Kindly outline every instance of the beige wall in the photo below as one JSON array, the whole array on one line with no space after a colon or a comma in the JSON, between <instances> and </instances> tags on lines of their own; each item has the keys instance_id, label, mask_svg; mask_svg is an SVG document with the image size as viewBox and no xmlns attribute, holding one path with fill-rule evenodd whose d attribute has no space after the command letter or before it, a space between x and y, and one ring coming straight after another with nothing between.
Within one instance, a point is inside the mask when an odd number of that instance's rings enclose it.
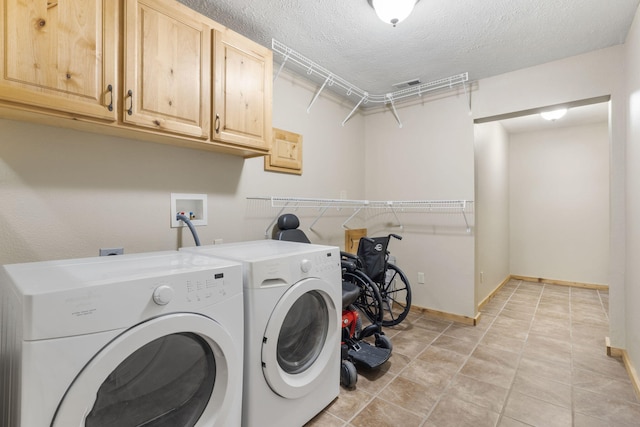
<instances>
[{"instance_id":1,"label":"beige wall","mask_svg":"<svg viewBox=\"0 0 640 427\"><path fill-rule=\"evenodd\" d=\"M497 122L474 125L475 138L476 220L476 266L475 270L476 296L476 305L480 303L490 295L510 274L509 263L510 259L509 232L509 136L502 126Z\"/></svg>"},{"instance_id":2,"label":"beige wall","mask_svg":"<svg viewBox=\"0 0 640 427\"><path fill-rule=\"evenodd\" d=\"M621 69L624 48L617 46L481 80L471 93L472 112L469 116L468 101L463 92L429 102L425 100L397 110L404 126L399 129L390 109L366 116L365 131L367 148L366 193L368 199L474 199L474 140L473 119L480 118L604 95L612 95L611 156L615 166L612 170L611 259L624 258L624 230L614 227L624 209L624 201L620 196L620 188L624 188L620 162L624 160L624 94ZM476 300L481 301L486 290L476 290L474 241L477 236L475 226L469 235L452 226L451 218L446 224L433 224L434 216L424 215L410 220L403 230L404 240L392 248L413 284L418 272L426 272L426 285L414 285L414 304L466 316L473 316L476 312ZM624 304L623 274L619 264L612 263L609 283L614 307ZM623 330L622 317L615 314L612 318L612 337L619 338ZM388 168L389 174L381 173Z\"/></svg>"},{"instance_id":3,"label":"beige wall","mask_svg":"<svg viewBox=\"0 0 640 427\"><path fill-rule=\"evenodd\" d=\"M627 96L626 101L628 121L627 126L626 196L627 205L626 218L627 251L626 264L626 274L625 303L617 307L624 314L625 334L621 347L626 348L636 370L640 370L640 312L637 305L640 300L640 237L640 100L640 11L638 11L626 43L626 70Z\"/></svg>"},{"instance_id":4,"label":"beige wall","mask_svg":"<svg viewBox=\"0 0 640 427\"><path fill-rule=\"evenodd\" d=\"M608 122L596 124L512 134L509 143L510 191L510 273L516 275L608 285L609 237L609 155Z\"/></svg>"},{"instance_id":5,"label":"beige wall","mask_svg":"<svg viewBox=\"0 0 640 427\"><path fill-rule=\"evenodd\" d=\"M209 225L198 229L205 244L216 238L232 241L264 238L264 229L278 211L260 202L247 202L246 196L286 195L336 198L344 191L350 199L475 199L473 119L607 94L612 94L611 153L611 325L612 344L624 347L626 318L625 313L624 262L624 181L625 121L628 97L624 91L623 79L624 47L618 46L478 81L472 93L473 114L469 115L468 100L462 91L431 101L426 99L398 109L404 128L399 129L390 110L355 116L343 127L339 125L354 105L322 94L308 115L305 111L317 87L283 73L274 86L274 125L304 135L304 173L302 177L263 172L261 158L244 160L234 157L15 122L0 119L0 198L3 202L0 225L3 240L0 253L1 263L96 255L103 246L124 246L127 252L173 249L182 244L192 244L190 235L169 228L169 196L171 192L207 193L209 197ZM471 233L467 233L459 216L438 217L418 215L405 221L402 242L394 242L391 249L414 284L418 272L424 272L428 282L423 286L414 285L415 304L461 315L475 315L475 228L471 217ZM317 242L342 245L344 212L331 212L318 222L310 237ZM366 222L375 233L395 231L388 217ZM314 211L298 211L306 228L315 218ZM635 50L628 55L638 69ZM630 39L637 46L637 34Z\"/></svg>"},{"instance_id":6,"label":"beige wall","mask_svg":"<svg viewBox=\"0 0 640 427\"><path fill-rule=\"evenodd\" d=\"M625 91L623 65L625 61L625 46L616 46L482 80L478 84L479 88L473 97L473 110L475 119L546 106L559 103L605 95L611 95L610 124L610 144L609 149L611 165L610 170L610 258L609 262L610 312L610 336L612 344L624 347L625 335L625 269L624 262L626 258L625 245L626 235L625 226L625 198L626 102L628 98Z\"/></svg>"},{"instance_id":7,"label":"beige wall","mask_svg":"<svg viewBox=\"0 0 640 427\"><path fill-rule=\"evenodd\" d=\"M340 124L352 108L326 96L319 97L310 115L305 110L314 90L284 72L275 83L273 126L304 134L304 174L300 176L264 172L262 158L244 160L237 157L0 119L0 199L2 203L0 214L0 264L98 255L99 247L123 246L126 253L174 249L194 244L190 232L169 228L170 192L208 194L209 225L197 228L203 244L212 244L214 239L221 238L226 242L264 238L264 231L278 211L261 202L250 202L245 199L250 196L339 197L340 191L345 190L355 198L363 196L363 119L357 115L344 128ZM320 243L342 244L344 232L329 219L318 222L319 235L313 237ZM314 212L301 212L302 218Z\"/></svg>"},{"instance_id":8,"label":"beige wall","mask_svg":"<svg viewBox=\"0 0 640 427\"><path fill-rule=\"evenodd\" d=\"M400 129L389 109L367 116L365 122L366 144L366 197L371 200L474 200L474 168L473 125L469 112L467 99L462 91L431 102L427 101L397 109L403 125ZM421 213L417 214L399 213L403 228L385 226L389 223L397 223L391 215L382 216L369 226L376 236L393 231L404 236L401 242L393 242L390 248L400 267L407 275L412 285L414 305L470 317L475 316L474 292L474 240L473 215L470 215L471 231L467 232L464 218L459 214ZM425 284L417 284L417 272L425 273Z\"/></svg>"}]
</instances>

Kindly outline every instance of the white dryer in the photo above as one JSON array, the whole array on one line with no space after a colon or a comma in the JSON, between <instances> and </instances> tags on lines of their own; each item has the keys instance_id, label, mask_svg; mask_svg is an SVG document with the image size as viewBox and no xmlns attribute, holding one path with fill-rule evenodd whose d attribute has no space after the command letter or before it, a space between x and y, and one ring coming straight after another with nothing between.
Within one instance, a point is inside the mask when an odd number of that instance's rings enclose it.
<instances>
[{"instance_id":1,"label":"white dryer","mask_svg":"<svg viewBox=\"0 0 640 427\"><path fill-rule=\"evenodd\" d=\"M312 418L338 396L340 379L341 266L339 248L333 247L273 240L264 240L184 249L242 262L245 306L245 360L242 425L246 427L268 426L299 427Z\"/></svg>"},{"instance_id":2,"label":"white dryer","mask_svg":"<svg viewBox=\"0 0 640 427\"><path fill-rule=\"evenodd\" d=\"M174 251L170 252L7 265L0 268L0 330L2 338L0 346L0 425L16 427L167 426L220 427L239 426L241 422L243 337L243 302L240 264L199 255Z\"/></svg>"}]
</instances>

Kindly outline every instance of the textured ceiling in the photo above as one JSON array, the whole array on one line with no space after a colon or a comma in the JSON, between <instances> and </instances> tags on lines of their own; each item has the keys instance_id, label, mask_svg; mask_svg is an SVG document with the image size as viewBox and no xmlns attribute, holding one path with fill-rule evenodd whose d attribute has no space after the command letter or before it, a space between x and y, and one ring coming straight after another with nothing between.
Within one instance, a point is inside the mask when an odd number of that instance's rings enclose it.
<instances>
[{"instance_id":1,"label":"textured ceiling","mask_svg":"<svg viewBox=\"0 0 640 427\"><path fill-rule=\"evenodd\" d=\"M396 91L392 84L417 78L425 82L467 72L471 81L623 43L640 0L420 0L409 18L394 28L380 21L366 0L178 0L193 9L269 48L274 38L358 87L376 95Z\"/></svg>"}]
</instances>

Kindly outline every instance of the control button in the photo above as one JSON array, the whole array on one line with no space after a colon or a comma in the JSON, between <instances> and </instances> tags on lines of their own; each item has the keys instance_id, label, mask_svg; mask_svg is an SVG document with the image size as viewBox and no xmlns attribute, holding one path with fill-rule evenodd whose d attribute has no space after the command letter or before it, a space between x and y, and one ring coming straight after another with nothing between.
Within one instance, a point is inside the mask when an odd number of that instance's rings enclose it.
<instances>
[{"instance_id":1,"label":"control button","mask_svg":"<svg viewBox=\"0 0 640 427\"><path fill-rule=\"evenodd\" d=\"M154 290L153 294L153 298L154 302L158 305L165 305L169 303L172 299L174 294L174 290L170 286L166 285L161 285Z\"/></svg>"},{"instance_id":2,"label":"control button","mask_svg":"<svg viewBox=\"0 0 640 427\"><path fill-rule=\"evenodd\" d=\"M300 264L300 267L303 272L306 273L310 271L312 266L312 262L311 261L307 259L303 259Z\"/></svg>"}]
</instances>

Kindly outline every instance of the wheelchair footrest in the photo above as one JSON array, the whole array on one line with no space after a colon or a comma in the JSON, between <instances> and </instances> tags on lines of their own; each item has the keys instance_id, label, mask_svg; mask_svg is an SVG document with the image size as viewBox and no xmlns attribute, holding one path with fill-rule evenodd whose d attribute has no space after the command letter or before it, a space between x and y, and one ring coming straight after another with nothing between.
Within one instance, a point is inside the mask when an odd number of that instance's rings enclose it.
<instances>
[{"instance_id":1,"label":"wheelchair footrest","mask_svg":"<svg viewBox=\"0 0 640 427\"><path fill-rule=\"evenodd\" d=\"M359 341L354 347L348 349L348 354L353 361L357 363L365 366L370 369L376 368L385 363L391 357L391 349L376 347L366 342Z\"/></svg>"}]
</instances>

